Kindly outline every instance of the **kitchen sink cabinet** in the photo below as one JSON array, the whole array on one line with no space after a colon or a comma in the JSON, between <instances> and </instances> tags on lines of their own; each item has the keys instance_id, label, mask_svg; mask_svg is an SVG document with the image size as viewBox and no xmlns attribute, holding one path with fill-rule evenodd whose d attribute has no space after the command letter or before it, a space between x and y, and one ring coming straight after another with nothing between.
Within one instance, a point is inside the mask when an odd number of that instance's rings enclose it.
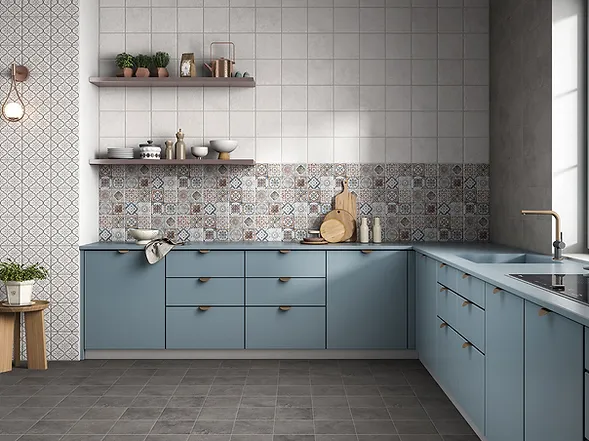
<instances>
[{"instance_id":1,"label":"kitchen sink cabinet","mask_svg":"<svg viewBox=\"0 0 589 441\"><path fill-rule=\"evenodd\" d=\"M328 251L327 256L327 349L406 349L408 344L407 302L408 298L408 251Z\"/></svg>"},{"instance_id":2,"label":"kitchen sink cabinet","mask_svg":"<svg viewBox=\"0 0 589 441\"><path fill-rule=\"evenodd\" d=\"M85 349L164 349L165 343L165 265L148 265L143 251L120 252L116 251L94 251L85 253L84 266L84 321Z\"/></svg>"},{"instance_id":3,"label":"kitchen sink cabinet","mask_svg":"<svg viewBox=\"0 0 589 441\"><path fill-rule=\"evenodd\" d=\"M525 426L525 441L582 440L584 432L583 425L584 357L583 326L557 314L546 310L531 302L525 301L525 357L524 370L525 388L525 410L524 414Z\"/></svg>"},{"instance_id":4,"label":"kitchen sink cabinet","mask_svg":"<svg viewBox=\"0 0 589 441\"><path fill-rule=\"evenodd\" d=\"M436 261L420 253L416 253L416 276L415 280L416 298L416 343L420 361L432 372L436 371L435 363L436 353L436 337L437 333L436 318L436 303L438 288L436 279L437 263Z\"/></svg>"}]
</instances>

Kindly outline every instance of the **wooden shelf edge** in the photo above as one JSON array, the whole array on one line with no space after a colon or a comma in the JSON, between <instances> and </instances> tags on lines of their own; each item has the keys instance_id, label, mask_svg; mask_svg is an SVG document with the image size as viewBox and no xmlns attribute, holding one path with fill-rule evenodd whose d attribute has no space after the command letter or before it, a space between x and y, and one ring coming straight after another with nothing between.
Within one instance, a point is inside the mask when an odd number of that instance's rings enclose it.
<instances>
[{"instance_id":1,"label":"wooden shelf edge","mask_svg":"<svg viewBox=\"0 0 589 441\"><path fill-rule=\"evenodd\" d=\"M251 77L245 78L236 78L234 77L228 78L196 77L186 78L173 77L161 78L155 77L141 78L133 77L129 78L121 77L90 77L89 82L99 87L241 87L248 88L255 87L255 79Z\"/></svg>"},{"instance_id":2,"label":"wooden shelf edge","mask_svg":"<svg viewBox=\"0 0 589 441\"><path fill-rule=\"evenodd\" d=\"M251 166L255 165L255 159L232 159L228 160L210 159L196 159L174 160L168 160L164 159L156 160L134 159L110 159L103 158L99 159L91 159L89 162L90 165L236 165Z\"/></svg>"}]
</instances>

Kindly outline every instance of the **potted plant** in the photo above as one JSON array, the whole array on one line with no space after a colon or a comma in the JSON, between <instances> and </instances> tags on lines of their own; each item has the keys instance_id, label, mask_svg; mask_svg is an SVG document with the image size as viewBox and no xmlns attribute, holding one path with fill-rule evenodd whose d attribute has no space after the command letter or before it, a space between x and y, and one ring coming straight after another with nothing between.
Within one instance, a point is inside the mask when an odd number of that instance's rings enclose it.
<instances>
[{"instance_id":1,"label":"potted plant","mask_svg":"<svg viewBox=\"0 0 589 441\"><path fill-rule=\"evenodd\" d=\"M4 283L6 287L8 296L8 303L12 305L25 305L31 303L31 299L33 287L35 280L45 280L48 276L48 270L37 263L27 266L19 264L9 259L5 262L0 262L0 278Z\"/></svg>"},{"instance_id":2,"label":"potted plant","mask_svg":"<svg viewBox=\"0 0 589 441\"><path fill-rule=\"evenodd\" d=\"M170 55L165 52L156 52L153 58L153 61L157 69L157 77L168 77L169 73L167 69L167 65L169 64L170 60Z\"/></svg>"},{"instance_id":3,"label":"potted plant","mask_svg":"<svg viewBox=\"0 0 589 441\"><path fill-rule=\"evenodd\" d=\"M116 63L118 67L122 70L124 77L133 77L134 58L132 55L125 53L121 53L116 56Z\"/></svg>"},{"instance_id":4,"label":"potted plant","mask_svg":"<svg viewBox=\"0 0 589 441\"><path fill-rule=\"evenodd\" d=\"M135 57L135 64L137 68L135 75L137 77L150 77L150 72L149 67L153 64L153 60L151 56L142 54L140 54Z\"/></svg>"}]
</instances>

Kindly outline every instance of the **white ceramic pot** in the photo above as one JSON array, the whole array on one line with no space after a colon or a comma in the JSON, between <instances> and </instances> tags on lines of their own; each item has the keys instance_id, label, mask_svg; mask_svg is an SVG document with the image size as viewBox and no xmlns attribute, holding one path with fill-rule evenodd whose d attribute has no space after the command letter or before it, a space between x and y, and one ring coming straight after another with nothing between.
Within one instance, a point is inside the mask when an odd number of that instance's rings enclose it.
<instances>
[{"instance_id":1,"label":"white ceramic pot","mask_svg":"<svg viewBox=\"0 0 589 441\"><path fill-rule=\"evenodd\" d=\"M35 281L33 279L28 281L19 282L11 281L6 281L5 283L7 291L8 299L8 303L11 305L24 305L31 304L32 292Z\"/></svg>"},{"instance_id":2,"label":"white ceramic pot","mask_svg":"<svg viewBox=\"0 0 589 441\"><path fill-rule=\"evenodd\" d=\"M207 156L209 149L207 146L193 146L191 149L192 154L196 157L200 159Z\"/></svg>"},{"instance_id":3,"label":"white ceramic pot","mask_svg":"<svg viewBox=\"0 0 589 441\"><path fill-rule=\"evenodd\" d=\"M150 229L129 229L129 235L136 240L136 244L142 245L146 244L155 239L160 235L160 230Z\"/></svg>"}]
</instances>

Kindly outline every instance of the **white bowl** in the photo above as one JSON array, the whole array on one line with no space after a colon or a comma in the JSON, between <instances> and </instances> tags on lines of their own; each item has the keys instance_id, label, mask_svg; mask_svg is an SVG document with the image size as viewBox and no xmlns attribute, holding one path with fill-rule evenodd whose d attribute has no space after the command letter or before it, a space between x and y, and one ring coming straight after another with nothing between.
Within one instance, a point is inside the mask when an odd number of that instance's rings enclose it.
<instances>
[{"instance_id":1,"label":"white bowl","mask_svg":"<svg viewBox=\"0 0 589 441\"><path fill-rule=\"evenodd\" d=\"M194 146L190 148L193 155L194 156L200 158L207 156L209 149L207 146Z\"/></svg>"},{"instance_id":2,"label":"white bowl","mask_svg":"<svg viewBox=\"0 0 589 441\"><path fill-rule=\"evenodd\" d=\"M129 229L129 235L135 239L137 244L146 244L152 240L156 239L160 234L160 230L146 229Z\"/></svg>"},{"instance_id":3,"label":"white bowl","mask_svg":"<svg viewBox=\"0 0 589 441\"><path fill-rule=\"evenodd\" d=\"M226 140L220 139L222 140L211 140L210 145L212 149L220 153L229 153L235 150L238 146L238 142L233 140Z\"/></svg>"}]
</instances>

